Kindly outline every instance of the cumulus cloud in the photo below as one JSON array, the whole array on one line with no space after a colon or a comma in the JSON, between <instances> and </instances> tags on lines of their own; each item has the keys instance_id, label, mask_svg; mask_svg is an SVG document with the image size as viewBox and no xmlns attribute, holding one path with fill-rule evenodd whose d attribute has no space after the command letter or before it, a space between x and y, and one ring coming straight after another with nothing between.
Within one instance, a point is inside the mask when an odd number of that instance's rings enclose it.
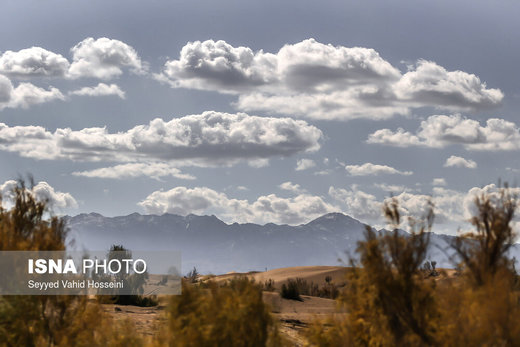
<instances>
[{"instance_id":1,"label":"cumulus cloud","mask_svg":"<svg viewBox=\"0 0 520 347\"><path fill-rule=\"evenodd\" d=\"M467 73L462 71L448 71L434 62L423 60L419 60L415 68L404 74L394 88L396 94L399 99L417 107L428 106L433 106L440 109L445 109L458 111L462 110L467 111L491 107L500 103L503 98L503 93L498 89L488 89L486 85L476 75Z\"/></svg>"},{"instance_id":2,"label":"cumulus cloud","mask_svg":"<svg viewBox=\"0 0 520 347\"><path fill-rule=\"evenodd\" d=\"M367 142L374 144L380 144L401 147L418 146L434 148L442 148L451 145L460 145L469 150L489 151L508 150L516 150L520 149L520 130L515 123L502 119L494 118L488 119L483 127L478 121L466 118L457 114L455 115L434 115L421 122L419 129L414 133L409 132L400 128L395 131L388 129L381 129L369 135Z\"/></svg>"},{"instance_id":3,"label":"cumulus cloud","mask_svg":"<svg viewBox=\"0 0 520 347\"><path fill-rule=\"evenodd\" d=\"M148 213L157 214L171 213L185 215L190 213L199 214L208 214L213 213L228 222L239 222L243 223L250 222L263 224L269 222L287 224L300 224L311 220L329 212L338 211L335 207L325 202L321 197L301 194L291 198L282 198L273 194L258 197L252 204L247 200L241 200L229 197L225 194L206 187L187 188L183 187L177 187L167 191L155 191L138 204Z\"/></svg>"},{"instance_id":4,"label":"cumulus cloud","mask_svg":"<svg viewBox=\"0 0 520 347\"><path fill-rule=\"evenodd\" d=\"M395 185L383 183L374 183L374 187L375 187L382 190L383 191L394 194L396 193L400 193L406 190L412 190L402 185Z\"/></svg>"},{"instance_id":5,"label":"cumulus cloud","mask_svg":"<svg viewBox=\"0 0 520 347\"><path fill-rule=\"evenodd\" d=\"M180 179L191 180L195 179L195 176L181 172L181 170L166 163L129 163L108 167L100 168L92 170L73 172L72 175L94 178L100 178L121 179L141 177L146 176L157 180L161 180L161 178L171 176Z\"/></svg>"},{"instance_id":6,"label":"cumulus cloud","mask_svg":"<svg viewBox=\"0 0 520 347\"><path fill-rule=\"evenodd\" d=\"M161 74L156 74L157 79L168 83L174 88L190 88L237 94L239 98L234 104L237 108L246 111L260 111L279 114L288 114L318 119L330 119L347 120L355 118L385 119L397 114L409 114L412 108L429 107L452 110L477 110L498 105L504 96L499 89L489 89L477 76L461 71L449 71L431 61L420 60L404 74L385 60L374 50L369 48L336 46L320 43L312 38L293 44L286 44L276 53L267 53L261 50L255 52L247 47L234 47L224 41L189 42L182 49L178 59L167 61Z\"/></svg>"},{"instance_id":7,"label":"cumulus cloud","mask_svg":"<svg viewBox=\"0 0 520 347\"><path fill-rule=\"evenodd\" d=\"M467 226L470 218L476 214L475 199L483 194L491 196L492 203L500 197L500 188L493 184L482 187L474 187L466 191L459 191L439 186L433 188L431 194L414 193L406 189L393 197L398 200L401 217L411 217L418 218L424 215L427 210L429 202L434 203L435 225L448 231L454 234L458 227ZM329 187L329 196L337 202L346 213L366 223L383 225L385 221L382 214L382 209L384 202L389 202L391 198L379 199L375 196L360 189L355 184L348 188ZM512 194L520 194L520 188L510 189Z\"/></svg>"},{"instance_id":8,"label":"cumulus cloud","mask_svg":"<svg viewBox=\"0 0 520 347\"><path fill-rule=\"evenodd\" d=\"M92 87L84 87L80 89L69 92L69 95L88 96L94 96L92 97L101 96L106 96L113 95L117 96L122 99L125 99L125 92L116 84L111 84L109 85L104 83L100 83L96 86Z\"/></svg>"},{"instance_id":9,"label":"cumulus cloud","mask_svg":"<svg viewBox=\"0 0 520 347\"><path fill-rule=\"evenodd\" d=\"M246 47L234 47L221 40L219 41L208 40L203 42L199 41L189 42L182 48L179 59L166 62L162 74L156 75L158 79L169 82L171 86L207 90L217 90L230 93L237 93L242 90L275 82L277 64L276 57L272 54L264 53L260 51L256 53Z\"/></svg>"},{"instance_id":10,"label":"cumulus cloud","mask_svg":"<svg viewBox=\"0 0 520 347\"><path fill-rule=\"evenodd\" d=\"M385 174L411 175L414 173L411 171L400 171L392 167L385 165L381 165L369 163L366 163L361 165L346 165L345 168L348 173L353 176L365 176Z\"/></svg>"},{"instance_id":11,"label":"cumulus cloud","mask_svg":"<svg viewBox=\"0 0 520 347\"><path fill-rule=\"evenodd\" d=\"M477 163L474 161L470 159L466 159L458 156L453 155L448 158L447 159L444 165L444 167L463 167L473 169L477 168Z\"/></svg>"},{"instance_id":12,"label":"cumulus cloud","mask_svg":"<svg viewBox=\"0 0 520 347\"><path fill-rule=\"evenodd\" d=\"M68 73L69 77L74 78L91 77L105 80L120 76L123 72L122 68L128 68L135 73L142 73L145 69L144 65L134 48L127 44L121 41L104 37L97 39L90 37L80 42L71 49L72 61Z\"/></svg>"},{"instance_id":13,"label":"cumulus cloud","mask_svg":"<svg viewBox=\"0 0 520 347\"><path fill-rule=\"evenodd\" d=\"M63 94L58 89L51 86L49 89L40 88L30 83L20 83L17 87L12 90L10 102L5 107L16 108L20 107L23 108L28 108L33 105L44 103L56 100L64 100L65 98Z\"/></svg>"},{"instance_id":14,"label":"cumulus cloud","mask_svg":"<svg viewBox=\"0 0 520 347\"><path fill-rule=\"evenodd\" d=\"M289 191L295 193L300 193L305 192L305 188L304 190L299 184L295 184L289 181L288 181L279 185L279 188L283 190Z\"/></svg>"},{"instance_id":15,"label":"cumulus cloud","mask_svg":"<svg viewBox=\"0 0 520 347\"><path fill-rule=\"evenodd\" d=\"M13 86L10 80L6 77L2 75L0 75L0 105L4 105L6 104L10 101L13 90Z\"/></svg>"},{"instance_id":16,"label":"cumulus cloud","mask_svg":"<svg viewBox=\"0 0 520 347\"><path fill-rule=\"evenodd\" d=\"M330 187L328 193L330 197L343 205L345 213L364 222L375 221L379 220L382 215L382 203L374 195L360 190L356 185L352 185L349 189Z\"/></svg>"},{"instance_id":17,"label":"cumulus cloud","mask_svg":"<svg viewBox=\"0 0 520 347\"><path fill-rule=\"evenodd\" d=\"M494 184L490 184L482 187L472 187L464 197L461 205L463 206L464 216L467 220L473 216L477 215L478 211L475 202L476 199L481 197L484 195L489 197L492 205L496 205L496 203L501 197L502 190L504 189ZM508 188L511 195L520 196L520 188L516 187L517 188ZM517 200L517 210L520 206L520 201ZM518 216L514 219L518 220Z\"/></svg>"},{"instance_id":18,"label":"cumulus cloud","mask_svg":"<svg viewBox=\"0 0 520 347\"><path fill-rule=\"evenodd\" d=\"M300 120L251 116L243 113L233 114L209 111L199 115L191 115L166 121L158 118L145 125L139 125L124 132L111 133L105 128L87 128L80 130L72 130L68 128L58 128L53 133L40 126L10 126L0 123L0 150L18 153L22 156L38 159L68 159L82 161L146 162L157 161L171 161L181 165L230 165L242 160L266 159L278 156L288 156L302 152L311 152L319 149L322 133L319 129Z\"/></svg>"},{"instance_id":19,"label":"cumulus cloud","mask_svg":"<svg viewBox=\"0 0 520 347\"><path fill-rule=\"evenodd\" d=\"M443 178L434 178L432 182L432 185L437 186L446 186L447 184L445 179Z\"/></svg>"},{"instance_id":20,"label":"cumulus cloud","mask_svg":"<svg viewBox=\"0 0 520 347\"><path fill-rule=\"evenodd\" d=\"M45 181L41 181L30 189L26 188L28 193L32 194L37 201L47 202L49 208L57 208L61 209L68 208L76 208L79 206L70 193L65 193L57 191ZM0 193L4 207L13 203L13 191L18 185L17 181L13 180L9 180L0 185Z\"/></svg>"},{"instance_id":21,"label":"cumulus cloud","mask_svg":"<svg viewBox=\"0 0 520 347\"><path fill-rule=\"evenodd\" d=\"M51 86L47 89L41 88L27 82L21 83L15 88L7 77L0 75L0 110L7 108L28 108L33 105L39 104L56 100L64 100L65 98L63 94L58 89Z\"/></svg>"},{"instance_id":22,"label":"cumulus cloud","mask_svg":"<svg viewBox=\"0 0 520 347\"><path fill-rule=\"evenodd\" d=\"M67 59L60 55L40 47L32 47L15 52L9 50L0 55L0 73L16 78L47 77L64 77L68 71L69 63Z\"/></svg>"},{"instance_id":23,"label":"cumulus cloud","mask_svg":"<svg viewBox=\"0 0 520 347\"><path fill-rule=\"evenodd\" d=\"M309 159L300 159L297 161L297 165L295 169L297 171L302 171L316 166L316 164L313 160Z\"/></svg>"}]
</instances>

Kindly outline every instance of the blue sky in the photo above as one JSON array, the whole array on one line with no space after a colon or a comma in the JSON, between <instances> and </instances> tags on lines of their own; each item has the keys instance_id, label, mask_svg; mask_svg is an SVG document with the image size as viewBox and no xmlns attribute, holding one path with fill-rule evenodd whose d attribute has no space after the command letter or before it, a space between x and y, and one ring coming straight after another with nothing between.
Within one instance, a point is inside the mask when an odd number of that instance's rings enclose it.
<instances>
[{"instance_id":1,"label":"blue sky","mask_svg":"<svg viewBox=\"0 0 520 347\"><path fill-rule=\"evenodd\" d=\"M520 101L517 67L520 57L517 35L520 25L516 18L520 5L513 1L491 2L479 1L324 1L245 2L229 1L89 1L6 1L0 14L0 124L0 184L5 197L13 179L28 173L34 174L38 196L50 199L57 213L75 214L94 211L110 216L137 213L215 214L225 221L301 224L330 211L341 211L367 223L381 224L381 203L392 194L400 199L403 214L419 215L430 195L436 205L438 231L454 233L471 212L471 202L476 194L495 191L498 179L516 184L519 171L520 123L517 118Z\"/></svg>"}]
</instances>

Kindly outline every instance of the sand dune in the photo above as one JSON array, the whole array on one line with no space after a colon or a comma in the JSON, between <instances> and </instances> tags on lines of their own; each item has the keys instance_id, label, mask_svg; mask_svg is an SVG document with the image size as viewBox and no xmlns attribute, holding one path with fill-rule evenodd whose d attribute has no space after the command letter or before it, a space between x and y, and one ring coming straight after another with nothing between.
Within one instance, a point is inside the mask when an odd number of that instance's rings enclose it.
<instances>
[{"instance_id":1,"label":"sand dune","mask_svg":"<svg viewBox=\"0 0 520 347\"><path fill-rule=\"evenodd\" d=\"M313 282L320 285L325 283L325 279L328 275L332 278L332 282L338 285L345 283L345 278L349 269L348 267L332 266L300 266L298 267L291 267L269 270L264 272L244 273L231 273L217 276L212 278L218 282L227 280L239 276L247 276L254 279L259 283L263 283L271 279L275 282L275 287L278 289L291 278L301 278L309 282Z\"/></svg>"}]
</instances>

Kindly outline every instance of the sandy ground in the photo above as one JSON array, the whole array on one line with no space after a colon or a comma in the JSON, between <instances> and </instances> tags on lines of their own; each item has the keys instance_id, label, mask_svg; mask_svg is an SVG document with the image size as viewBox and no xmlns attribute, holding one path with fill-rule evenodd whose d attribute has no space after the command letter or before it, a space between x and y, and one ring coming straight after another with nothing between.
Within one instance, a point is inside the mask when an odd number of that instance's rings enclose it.
<instances>
[{"instance_id":1,"label":"sandy ground","mask_svg":"<svg viewBox=\"0 0 520 347\"><path fill-rule=\"evenodd\" d=\"M280 329L283 335L296 346L302 346L305 341L301 332L315 319L325 318L332 314L341 314L334 300L308 296L302 296L303 301L298 301L282 299L277 292L263 292L263 299L271 308L272 313L280 322ZM260 283L270 279L275 281L275 287L279 289L289 278L301 278L320 285L324 284L326 276L331 276L333 283L337 284L344 283L345 275L347 268L331 266L307 266L276 269L265 272L242 274L238 273L228 274L212 277L218 282L227 280L237 276L248 276ZM130 306L112 305L103 305L104 310L117 320L130 319L135 325L135 330L145 336L153 335L164 310L165 306L162 302L159 306L150 308Z\"/></svg>"},{"instance_id":2,"label":"sandy ground","mask_svg":"<svg viewBox=\"0 0 520 347\"><path fill-rule=\"evenodd\" d=\"M265 272L245 273L233 273L217 276L213 279L217 281L224 281L237 276L247 276L254 279L259 283L263 283L268 280L274 280L276 289L280 289L283 283L286 283L289 278L301 278L309 282L313 282L319 285L325 284L325 277L330 276L335 284L340 286L345 283L345 277L349 268L336 266L302 266L300 267L292 267L269 270Z\"/></svg>"}]
</instances>

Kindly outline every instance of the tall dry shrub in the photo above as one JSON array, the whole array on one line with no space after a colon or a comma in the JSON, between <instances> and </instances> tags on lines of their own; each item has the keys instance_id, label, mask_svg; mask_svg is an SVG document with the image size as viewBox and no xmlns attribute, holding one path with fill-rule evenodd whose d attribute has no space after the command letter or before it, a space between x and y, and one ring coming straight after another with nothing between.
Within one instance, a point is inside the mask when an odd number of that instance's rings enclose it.
<instances>
[{"instance_id":1,"label":"tall dry shrub","mask_svg":"<svg viewBox=\"0 0 520 347\"><path fill-rule=\"evenodd\" d=\"M212 281L203 286L183 282L181 295L171 297L167 311L167 323L156 341L158 345L191 346L281 346L283 342L278 333L277 326L271 315L267 306L263 301L261 287L247 278L233 279L224 285L220 285Z\"/></svg>"},{"instance_id":2,"label":"tall dry shrub","mask_svg":"<svg viewBox=\"0 0 520 347\"><path fill-rule=\"evenodd\" d=\"M347 285L339 300L340 304L346 307L348 313L344 319L332 319L327 326L315 325L310 329L308 334L311 344L322 346L374 345L381 346L403 346L432 345L436 343L436 334L439 316L434 299L434 282L423 278L420 269L426 258L429 242L429 234L433 220L433 211L431 207L421 220L409 220L410 234L406 235L399 229L401 222L397 201L393 200L384 206L384 213L393 227L392 232L377 232L370 228L366 228L364 241L359 242L357 250L360 260L360 267L354 267L347 277Z\"/></svg>"},{"instance_id":3,"label":"tall dry shrub","mask_svg":"<svg viewBox=\"0 0 520 347\"><path fill-rule=\"evenodd\" d=\"M2 296L0 300L0 346L111 346L138 345L142 342L127 325L113 324L96 303L89 303L86 296ZM65 249L66 228L63 220L56 217L44 217L50 214L46 202L36 200L21 181L18 186L10 193L13 207L9 209L0 206L0 250L5 251L21 250L44 251Z\"/></svg>"},{"instance_id":4,"label":"tall dry shrub","mask_svg":"<svg viewBox=\"0 0 520 347\"><path fill-rule=\"evenodd\" d=\"M310 344L317 346L412 346L520 346L520 292L518 276L515 270L514 261L509 253L517 235L512 225L518 203L517 198L507 186L496 193L482 194L475 199L476 214L470 219L475 231L460 235L452 246L460 261L461 274L457 276L441 276L435 280L420 275L420 266L425 258L433 215L430 209L421 223L411 222L412 233L405 237L395 230L389 234L379 234L367 229L365 240L359 244L358 251L362 267L354 268L348 277L348 285L338 301L347 308L347 314L340 318L333 318L310 327L308 334ZM385 206L385 214L395 226L399 225L400 219L397 201Z\"/></svg>"},{"instance_id":5,"label":"tall dry shrub","mask_svg":"<svg viewBox=\"0 0 520 347\"><path fill-rule=\"evenodd\" d=\"M517 234L513 228L512 223L518 203L517 197L506 186L495 193L483 194L475 198L476 215L469 220L475 228L473 232L466 233L457 238L453 246L461 262L462 276L455 281L448 281L439 287L438 294L444 322L441 334L443 344L453 346L467 345L512 346L520 344L520 299L517 274L514 267L514 261L508 253L516 240Z\"/></svg>"}]
</instances>

